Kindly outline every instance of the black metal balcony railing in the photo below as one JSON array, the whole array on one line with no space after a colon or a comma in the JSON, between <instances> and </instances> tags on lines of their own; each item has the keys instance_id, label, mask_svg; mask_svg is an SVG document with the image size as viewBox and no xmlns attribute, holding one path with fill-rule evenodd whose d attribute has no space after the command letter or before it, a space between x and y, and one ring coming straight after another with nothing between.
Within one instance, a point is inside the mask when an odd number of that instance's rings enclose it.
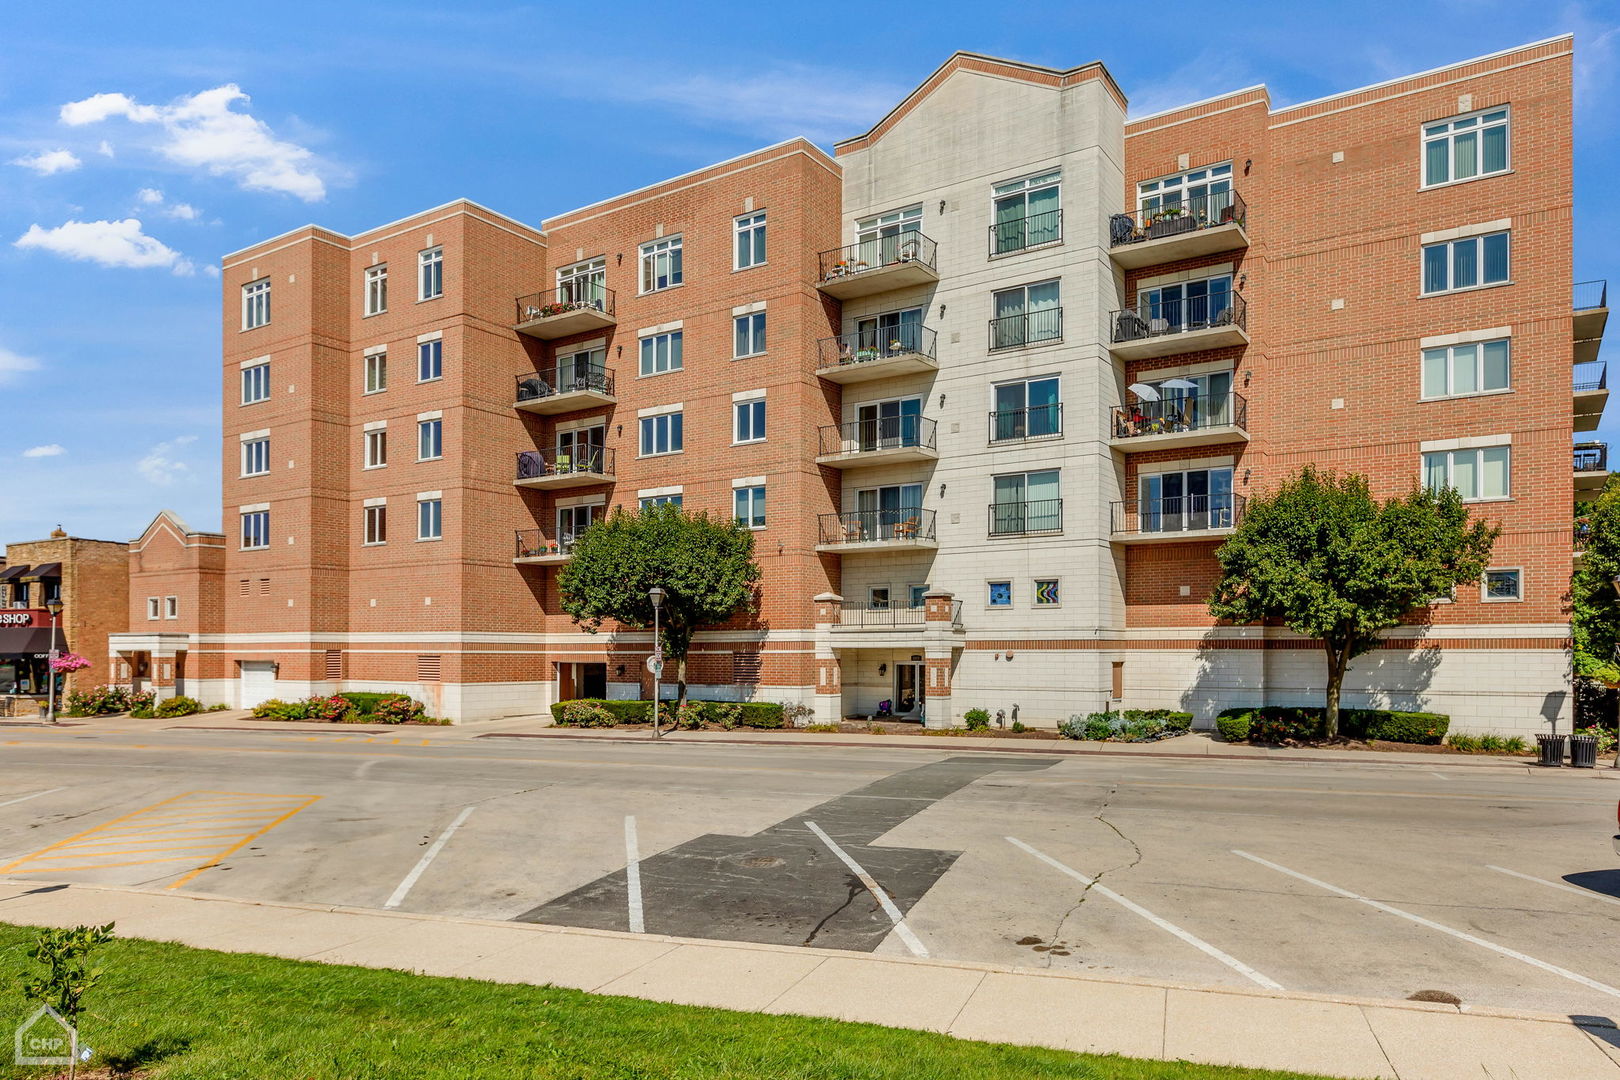
<instances>
[{"instance_id":1,"label":"black metal balcony railing","mask_svg":"<svg viewBox=\"0 0 1620 1080\"><path fill-rule=\"evenodd\" d=\"M1027 249L1058 243L1062 238L1062 209L1056 209L1005 221L999 221L989 227L989 252L991 256L1003 255Z\"/></svg>"},{"instance_id":2,"label":"black metal balcony railing","mask_svg":"<svg viewBox=\"0 0 1620 1080\"><path fill-rule=\"evenodd\" d=\"M903 507L891 509L847 512L820 515L820 544L846 544L851 546L882 541L933 540L935 536L935 510L915 507Z\"/></svg>"},{"instance_id":3,"label":"black metal balcony railing","mask_svg":"<svg viewBox=\"0 0 1620 1080\"><path fill-rule=\"evenodd\" d=\"M1062 403L1055 402L1013 410L999 410L989 412L989 440L992 444L1060 436L1062 432Z\"/></svg>"},{"instance_id":4,"label":"black metal balcony railing","mask_svg":"<svg viewBox=\"0 0 1620 1080\"><path fill-rule=\"evenodd\" d=\"M937 334L934 330L920 324L909 323L893 326L863 329L855 332L821 340L819 344L821 369L841 367L899 356L914 354L934 358Z\"/></svg>"},{"instance_id":5,"label":"black metal balcony railing","mask_svg":"<svg viewBox=\"0 0 1620 1080\"><path fill-rule=\"evenodd\" d=\"M516 300L517 323L522 324L538 319L584 309L594 309L610 316L615 315L615 292L589 280L561 283L557 287L521 297Z\"/></svg>"},{"instance_id":6,"label":"black metal balcony railing","mask_svg":"<svg viewBox=\"0 0 1620 1080\"><path fill-rule=\"evenodd\" d=\"M989 349L994 350L1019 347L1062 340L1062 308L1058 306L995 318L989 321Z\"/></svg>"},{"instance_id":7,"label":"black metal balcony railing","mask_svg":"<svg viewBox=\"0 0 1620 1080\"><path fill-rule=\"evenodd\" d=\"M1188 396L1141 402L1111 408L1111 429L1113 438L1126 438L1188 432L1221 427L1247 428L1247 401L1241 394L1230 392L1225 394Z\"/></svg>"},{"instance_id":8,"label":"black metal balcony railing","mask_svg":"<svg viewBox=\"0 0 1620 1080\"><path fill-rule=\"evenodd\" d=\"M1572 290L1573 310L1582 311L1606 308L1606 280L1600 279L1575 284Z\"/></svg>"},{"instance_id":9,"label":"black metal balcony railing","mask_svg":"<svg viewBox=\"0 0 1620 1080\"><path fill-rule=\"evenodd\" d=\"M863 419L839 425L825 426L819 429L821 455L865 453L908 448L935 449L937 423L933 419L912 415Z\"/></svg>"},{"instance_id":10,"label":"black metal balcony railing","mask_svg":"<svg viewBox=\"0 0 1620 1080\"><path fill-rule=\"evenodd\" d=\"M839 626L848 627L871 627L922 626L926 624L926 607L922 605L871 603L866 604L845 602L842 606ZM962 601L953 599L951 625L961 625Z\"/></svg>"},{"instance_id":11,"label":"black metal balcony railing","mask_svg":"<svg viewBox=\"0 0 1620 1080\"><path fill-rule=\"evenodd\" d=\"M819 256L820 281L830 281L898 264L915 262L932 270L936 268L937 243L919 231L909 231L859 241L852 244L822 252Z\"/></svg>"},{"instance_id":12,"label":"black metal balcony railing","mask_svg":"<svg viewBox=\"0 0 1620 1080\"><path fill-rule=\"evenodd\" d=\"M990 537L1060 533L1062 529L1062 499L1047 499L1034 501L994 503L989 506L989 533Z\"/></svg>"},{"instance_id":13,"label":"black metal balcony railing","mask_svg":"<svg viewBox=\"0 0 1620 1080\"><path fill-rule=\"evenodd\" d=\"M1606 389L1606 362L1599 361L1576 366L1573 378L1573 391L1578 392L1592 392Z\"/></svg>"},{"instance_id":14,"label":"black metal balcony railing","mask_svg":"<svg viewBox=\"0 0 1620 1080\"><path fill-rule=\"evenodd\" d=\"M1126 309L1112 313L1112 342L1118 343L1223 326L1246 327L1246 303L1240 293L1223 293L1150 303L1144 300L1134 309Z\"/></svg>"},{"instance_id":15,"label":"black metal balcony railing","mask_svg":"<svg viewBox=\"0 0 1620 1080\"><path fill-rule=\"evenodd\" d=\"M1110 220L1110 245L1115 247L1233 223L1243 227L1246 220L1246 205L1238 193L1231 190L1190 198L1182 202L1131 213L1114 214Z\"/></svg>"},{"instance_id":16,"label":"black metal balcony railing","mask_svg":"<svg viewBox=\"0 0 1620 1080\"><path fill-rule=\"evenodd\" d=\"M562 476L580 473L608 475L614 472L615 451L611 448L587 445L578 447L519 451L516 455L516 479L535 479L551 476Z\"/></svg>"},{"instance_id":17,"label":"black metal balcony railing","mask_svg":"<svg viewBox=\"0 0 1620 1080\"><path fill-rule=\"evenodd\" d=\"M577 533L565 532L559 536L540 529L516 530L515 558L532 558L550 555L565 555L570 553L577 539Z\"/></svg>"},{"instance_id":18,"label":"black metal balcony railing","mask_svg":"<svg viewBox=\"0 0 1620 1080\"><path fill-rule=\"evenodd\" d=\"M1233 528L1241 521L1245 503L1244 496L1233 493L1167 497L1154 500L1133 500L1112 503L1112 531L1117 534L1152 534L1227 529Z\"/></svg>"},{"instance_id":19,"label":"black metal balcony railing","mask_svg":"<svg viewBox=\"0 0 1620 1080\"><path fill-rule=\"evenodd\" d=\"M561 394L580 391L591 391L610 396L614 393L614 370L605 367L583 364L564 365L516 377L516 399L519 403L547 398Z\"/></svg>"},{"instance_id":20,"label":"black metal balcony railing","mask_svg":"<svg viewBox=\"0 0 1620 1080\"><path fill-rule=\"evenodd\" d=\"M1608 447L1606 443L1590 443L1577 445L1573 449L1573 472L1586 472L1607 471L1607 453Z\"/></svg>"}]
</instances>

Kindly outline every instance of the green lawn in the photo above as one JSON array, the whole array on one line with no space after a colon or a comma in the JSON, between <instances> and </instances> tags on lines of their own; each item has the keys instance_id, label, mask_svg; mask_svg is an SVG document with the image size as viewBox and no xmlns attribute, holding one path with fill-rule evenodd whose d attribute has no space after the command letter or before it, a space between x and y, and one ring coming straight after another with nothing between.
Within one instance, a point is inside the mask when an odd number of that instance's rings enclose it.
<instances>
[{"instance_id":1,"label":"green lawn","mask_svg":"<svg viewBox=\"0 0 1620 1080\"><path fill-rule=\"evenodd\" d=\"M553 988L508 985L215 952L156 942L118 939L97 956L108 977L90 999L80 1038L97 1050L92 1065L170 1080L369 1080L374 1077L419 1080L652 1080L779 1080L1030 1080L1040 1078L1260 1080L1296 1074L1132 1060L955 1040L945 1036L833 1021L660 1004ZM21 997L17 975L33 966L24 953L35 931L0 923L0 1025L8 1028L33 1010ZM12 1066L8 1049L0 1058L0 1078L39 1078L49 1070Z\"/></svg>"}]
</instances>

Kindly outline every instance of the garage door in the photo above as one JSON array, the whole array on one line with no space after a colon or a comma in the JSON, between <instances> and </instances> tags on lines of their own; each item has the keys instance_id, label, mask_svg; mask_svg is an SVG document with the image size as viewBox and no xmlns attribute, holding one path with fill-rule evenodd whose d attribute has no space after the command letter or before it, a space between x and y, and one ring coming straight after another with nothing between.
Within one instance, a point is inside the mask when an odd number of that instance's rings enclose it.
<instances>
[{"instance_id":1,"label":"garage door","mask_svg":"<svg viewBox=\"0 0 1620 1080\"><path fill-rule=\"evenodd\" d=\"M249 708L275 697L277 685L275 666L272 661L241 661L240 666L240 708Z\"/></svg>"}]
</instances>

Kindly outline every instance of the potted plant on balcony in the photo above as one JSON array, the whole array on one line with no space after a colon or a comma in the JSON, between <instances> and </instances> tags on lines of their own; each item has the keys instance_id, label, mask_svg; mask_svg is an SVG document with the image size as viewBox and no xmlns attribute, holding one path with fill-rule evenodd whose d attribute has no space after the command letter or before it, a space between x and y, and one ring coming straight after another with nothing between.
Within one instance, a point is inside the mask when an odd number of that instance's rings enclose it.
<instances>
[{"instance_id":1,"label":"potted plant on balcony","mask_svg":"<svg viewBox=\"0 0 1620 1080\"><path fill-rule=\"evenodd\" d=\"M841 260L834 263L829 269L826 276L827 280L835 279L846 275L849 271L850 267L847 261Z\"/></svg>"},{"instance_id":2,"label":"potted plant on balcony","mask_svg":"<svg viewBox=\"0 0 1620 1080\"><path fill-rule=\"evenodd\" d=\"M557 541L548 539L544 545L544 554L550 556L557 555L560 549Z\"/></svg>"},{"instance_id":3,"label":"potted plant on balcony","mask_svg":"<svg viewBox=\"0 0 1620 1080\"><path fill-rule=\"evenodd\" d=\"M874 347L865 347L856 351L855 358L857 362L865 362L877 359L879 355L878 349Z\"/></svg>"},{"instance_id":4,"label":"potted plant on balcony","mask_svg":"<svg viewBox=\"0 0 1620 1080\"><path fill-rule=\"evenodd\" d=\"M891 355L900 353L904 351L904 346L901 340L897 338L891 340L888 345L888 351Z\"/></svg>"}]
</instances>

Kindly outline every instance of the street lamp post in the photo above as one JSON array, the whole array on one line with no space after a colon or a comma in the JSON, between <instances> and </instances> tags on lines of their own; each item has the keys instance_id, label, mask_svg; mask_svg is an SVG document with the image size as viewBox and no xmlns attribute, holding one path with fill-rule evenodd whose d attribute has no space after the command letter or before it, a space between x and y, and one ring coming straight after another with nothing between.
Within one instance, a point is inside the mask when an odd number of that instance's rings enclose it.
<instances>
[{"instance_id":1,"label":"street lamp post","mask_svg":"<svg viewBox=\"0 0 1620 1080\"><path fill-rule=\"evenodd\" d=\"M651 669L653 676L652 711L653 723L653 737L656 741L660 736L659 717L660 695L660 686L663 655L659 630L659 617L661 606L666 594L665 590L655 585L648 591L648 597L652 605L654 614L654 638Z\"/></svg>"},{"instance_id":2,"label":"street lamp post","mask_svg":"<svg viewBox=\"0 0 1620 1080\"><path fill-rule=\"evenodd\" d=\"M57 724L56 709L56 687L57 675L54 665L58 656L57 647L57 637L58 619L64 606L60 599L47 600L46 606L51 618L51 635L50 646L47 656L48 702L48 719L51 724Z\"/></svg>"}]
</instances>

